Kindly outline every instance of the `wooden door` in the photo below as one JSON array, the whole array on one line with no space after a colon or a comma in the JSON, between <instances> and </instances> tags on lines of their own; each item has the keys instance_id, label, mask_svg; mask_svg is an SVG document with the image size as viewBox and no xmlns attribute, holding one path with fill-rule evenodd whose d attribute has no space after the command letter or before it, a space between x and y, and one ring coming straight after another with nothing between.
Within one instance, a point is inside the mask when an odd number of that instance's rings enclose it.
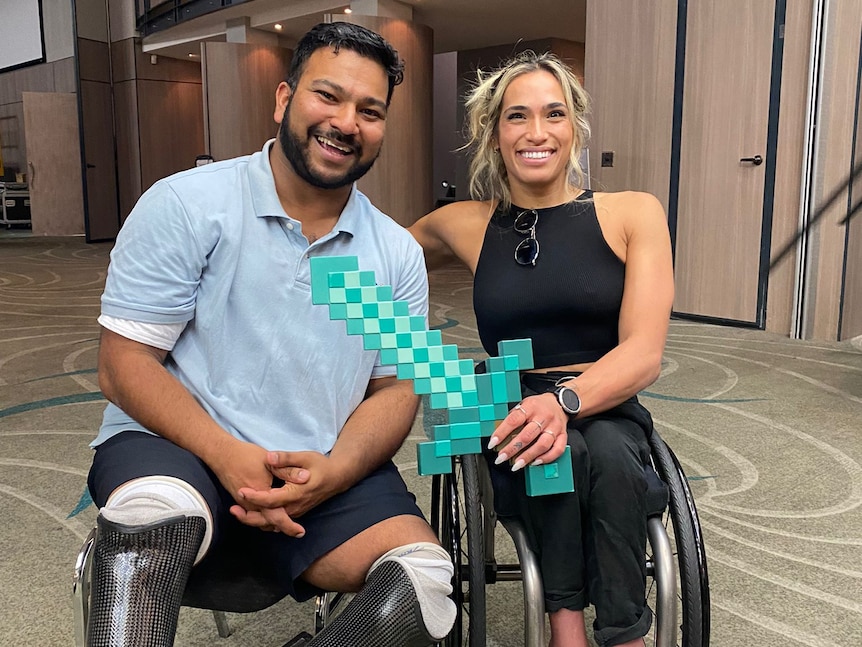
<instances>
[{"instance_id":1,"label":"wooden door","mask_svg":"<svg viewBox=\"0 0 862 647\"><path fill-rule=\"evenodd\" d=\"M82 112L83 116L84 148L86 163L86 188L87 194L85 227L87 242L110 240L115 238L120 228L116 166L114 151L113 110L110 84L81 80Z\"/></svg>"},{"instance_id":2,"label":"wooden door","mask_svg":"<svg viewBox=\"0 0 862 647\"><path fill-rule=\"evenodd\" d=\"M77 97L72 93L41 93L23 92L24 122L28 165L32 230L35 235L47 235L56 236L79 235L84 233L84 218L78 112Z\"/></svg>"},{"instance_id":3,"label":"wooden door","mask_svg":"<svg viewBox=\"0 0 862 647\"><path fill-rule=\"evenodd\" d=\"M684 86L679 156L678 195L675 236L676 313L764 326L764 263L763 246L769 244L769 231L764 232L764 213L770 213L771 189L766 185L767 171L773 162L767 156L776 0L691 0L687 1ZM742 161L758 156L763 162Z\"/></svg>"}]
</instances>

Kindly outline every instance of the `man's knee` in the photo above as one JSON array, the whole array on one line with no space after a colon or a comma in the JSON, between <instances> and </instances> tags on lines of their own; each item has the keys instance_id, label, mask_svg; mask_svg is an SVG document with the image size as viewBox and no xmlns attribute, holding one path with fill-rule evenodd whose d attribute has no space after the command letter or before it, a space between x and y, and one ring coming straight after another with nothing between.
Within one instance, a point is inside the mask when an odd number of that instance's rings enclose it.
<instances>
[{"instance_id":1,"label":"man's knee","mask_svg":"<svg viewBox=\"0 0 862 647\"><path fill-rule=\"evenodd\" d=\"M315 561L302 575L304 580L323 590L356 592L363 586L374 564L380 560L381 556L408 543L425 542L437 544L437 540L432 530L425 520L415 515L401 515L389 518L366 529Z\"/></svg>"},{"instance_id":2,"label":"man's knee","mask_svg":"<svg viewBox=\"0 0 862 647\"><path fill-rule=\"evenodd\" d=\"M126 526L146 526L179 516L200 517L204 531L196 556L195 563L199 562L205 555L211 543L214 526L213 515L204 497L188 483L176 478L164 476L150 476L134 479L125 483L113 491L100 511L100 516L109 522L122 524Z\"/></svg>"}]
</instances>

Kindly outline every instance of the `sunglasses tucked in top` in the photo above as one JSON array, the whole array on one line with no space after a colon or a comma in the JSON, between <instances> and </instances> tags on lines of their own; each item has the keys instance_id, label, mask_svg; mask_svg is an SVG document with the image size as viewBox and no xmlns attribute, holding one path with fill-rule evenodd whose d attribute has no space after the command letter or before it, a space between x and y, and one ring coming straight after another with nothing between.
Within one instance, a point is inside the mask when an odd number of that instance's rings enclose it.
<instances>
[{"instance_id":1,"label":"sunglasses tucked in top","mask_svg":"<svg viewBox=\"0 0 862 647\"><path fill-rule=\"evenodd\" d=\"M517 245L514 252L515 259L518 264L534 266L539 256L539 245L536 235L536 228L538 220L538 212L534 209L521 211L514 220L514 229L517 233L529 236Z\"/></svg>"}]
</instances>

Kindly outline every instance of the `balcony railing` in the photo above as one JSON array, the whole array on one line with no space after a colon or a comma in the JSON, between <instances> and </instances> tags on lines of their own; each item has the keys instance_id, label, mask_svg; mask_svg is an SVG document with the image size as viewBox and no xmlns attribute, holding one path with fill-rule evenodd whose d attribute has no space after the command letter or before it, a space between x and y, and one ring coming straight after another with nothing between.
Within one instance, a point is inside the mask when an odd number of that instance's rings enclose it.
<instances>
[{"instance_id":1,"label":"balcony railing","mask_svg":"<svg viewBox=\"0 0 862 647\"><path fill-rule=\"evenodd\" d=\"M250 0L136 0L136 23L139 33L144 36L175 26L185 21L217 11L223 8L244 3Z\"/></svg>"}]
</instances>

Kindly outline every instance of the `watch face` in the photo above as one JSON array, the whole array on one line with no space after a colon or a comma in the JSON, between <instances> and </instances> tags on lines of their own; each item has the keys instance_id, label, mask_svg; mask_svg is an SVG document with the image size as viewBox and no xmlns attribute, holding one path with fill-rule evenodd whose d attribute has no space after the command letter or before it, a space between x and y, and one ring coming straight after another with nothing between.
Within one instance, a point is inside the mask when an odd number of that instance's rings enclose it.
<instances>
[{"instance_id":1,"label":"watch face","mask_svg":"<svg viewBox=\"0 0 862 647\"><path fill-rule=\"evenodd\" d=\"M575 414L579 412L580 406L580 401L576 392L568 387L560 387L558 390L558 399L563 408L570 414Z\"/></svg>"}]
</instances>

